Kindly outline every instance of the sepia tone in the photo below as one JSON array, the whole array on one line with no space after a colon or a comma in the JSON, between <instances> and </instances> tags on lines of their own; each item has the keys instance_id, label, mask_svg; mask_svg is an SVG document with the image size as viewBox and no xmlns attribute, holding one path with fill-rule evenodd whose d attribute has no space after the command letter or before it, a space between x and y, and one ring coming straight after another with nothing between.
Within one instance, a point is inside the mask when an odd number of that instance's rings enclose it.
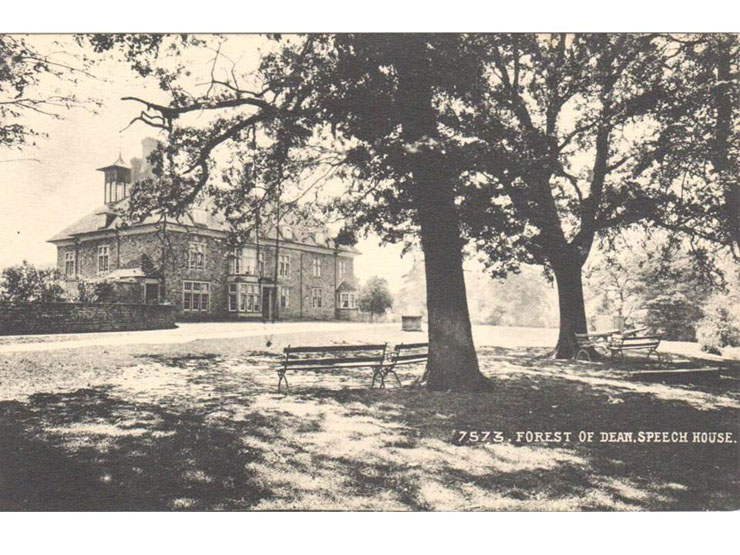
<instances>
[{"instance_id":1,"label":"sepia tone","mask_svg":"<svg viewBox=\"0 0 740 555\"><path fill-rule=\"evenodd\" d=\"M0 509L7 511L584 511L729 510L738 509L740 320L740 185L738 181L738 36L725 34L339 34L293 35L0 35L0 180L6 199L0 210Z\"/></svg>"}]
</instances>

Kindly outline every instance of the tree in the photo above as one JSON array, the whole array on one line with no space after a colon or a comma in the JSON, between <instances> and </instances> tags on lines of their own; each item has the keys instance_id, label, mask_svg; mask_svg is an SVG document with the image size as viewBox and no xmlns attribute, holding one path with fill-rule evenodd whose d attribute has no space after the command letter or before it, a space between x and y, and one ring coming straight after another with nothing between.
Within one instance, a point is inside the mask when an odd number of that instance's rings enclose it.
<instances>
[{"instance_id":1,"label":"tree","mask_svg":"<svg viewBox=\"0 0 740 555\"><path fill-rule=\"evenodd\" d=\"M737 109L740 98L739 74L740 42L736 34L695 34L691 35L667 35L664 39L672 49L669 63L670 79L677 101L666 105L657 115L661 124L650 150L656 153L652 158L657 162L655 176L664 186L680 181L680 194L657 224L700 243L704 249L719 246L727 247L736 260L740 259L740 179L737 168L740 163L740 114Z\"/></svg>"},{"instance_id":2,"label":"tree","mask_svg":"<svg viewBox=\"0 0 740 555\"><path fill-rule=\"evenodd\" d=\"M473 37L481 57L489 61L489 79L481 83L479 94L470 96L464 106L451 106L446 123L461 137L476 162L468 177L464 203L468 233L488 257L493 270L506 271L519 261L544 265L557 282L561 328L554 356L569 359L575 348L574 333L587 331L582 276L582 270L596 237L608 237L640 221L662 225L681 196L675 181L655 179L657 168L672 148L670 140L654 141L670 120L666 115L684 105L681 88L666 67L676 52L668 38L658 35L559 35L498 35ZM702 210L698 202L691 207Z\"/></svg>"},{"instance_id":3,"label":"tree","mask_svg":"<svg viewBox=\"0 0 740 555\"><path fill-rule=\"evenodd\" d=\"M699 321L696 327L696 336L704 351L719 355L724 347L740 347L740 295L715 294L706 301L703 318Z\"/></svg>"},{"instance_id":4,"label":"tree","mask_svg":"<svg viewBox=\"0 0 740 555\"><path fill-rule=\"evenodd\" d=\"M239 234L269 202L294 211L313 185L307 186L302 171L329 167L322 180L335 176L359 185L354 201L368 200L355 224L373 226L385 240L399 240L417 233L425 255L429 325L428 387L438 390L477 390L491 386L480 372L473 343L462 269L462 241L453 187L458 168L446 158L440 126L441 106L464 93L470 67L458 36L392 35L314 35L286 38L263 57L259 69L250 76L237 76L233 64L229 71L218 71L220 45L216 50L208 89L203 93L191 94L176 84L176 75L159 75L172 98L168 105L135 98L145 108L135 119L167 133L167 143L152 156L156 180L132 187L132 208L142 214L157 210L176 217L198 198L209 194ZM233 161L233 169L222 172L218 183L213 175L219 155ZM183 120L190 114L213 115L206 124L188 125ZM297 191L292 200L282 200L291 188ZM133 39L121 37L118 42L128 46ZM126 55L141 64L139 53Z\"/></svg>"},{"instance_id":5,"label":"tree","mask_svg":"<svg viewBox=\"0 0 740 555\"><path fill-rule=\"evenodd\" d=\"M393 298L388 287L387 280L374 276L369 279L360 292L359 301L359 308L364 312L368 312L372 320L375 315L382 315L393 306Z\"/></svg>"},{"instance_id":6,"label":"tree","mask_svg":"<svg viewBox=\"0 0 740 555\"><path fill-rule=\"evenodd\" d=\"M0 300L7 302L60 302L64 300L64 292L61 274L58 269L39 269L24 260L22 264L6 268L0 274Z\"/></svg>"},{"instance_id":7,"label":"tree","mask_svg":"<svg viewBox=\"0 0 740 555\"><path fill-rule=\"evenodd\" d=\"M88 61L83 57L78 65L70 64L59 46L55 45L57 49L55 53L47 54L32 45L27 36L2 34L0 38L0 149L9 150L22 150L25 146L33 145L36 138L45 134L32 126L30 116L37 115L54 119L60 119L64 110L92 102L80 100L75 94L63 90L68 87L75 87L81 78L92 78L88 65Z\"/></svg>"},{"instance_id":8,"label":"tree","mask_svg":"<svg viewBox=\"0 0 740 555\"><path fill-rule=\"evenodd\" d=\"M724 291L726 284L725 276L716 265L694 264L687 242L664 232L655 231L645 235L631 234L628 240L620 241L618 254L607 250L594 259L587 273L589 283L600 295L605 309L631 319L633 325L644 325L669 340L693 341L696 337L696 326L702 317L707 299L713 294Z\"/></svg>"}]
</instances>

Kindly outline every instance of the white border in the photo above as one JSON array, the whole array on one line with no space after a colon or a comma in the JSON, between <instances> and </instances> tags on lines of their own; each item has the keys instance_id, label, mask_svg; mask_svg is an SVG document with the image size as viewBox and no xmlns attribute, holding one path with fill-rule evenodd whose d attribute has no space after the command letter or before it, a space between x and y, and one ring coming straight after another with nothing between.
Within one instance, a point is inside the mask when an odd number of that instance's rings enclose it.
<instances>
[{"instance_id":1,"label":"white border","mask_svg":"<svg viewBox=\"0 0 740 555\"><path fill-rule=\"evenodd\" d=\"M584 514L512 514L280 513L177 514L163 513L68 513L22 514L0 513L3 550L8 553L173 553L280 552L365 553L411 553L552 552L564 547L570 553L643 553L656 548L662 553L696 553L731 552L738 513ZM99 1L4 3L0 32L115 32L218 31L222 32L395 31L662 31L737 32L737 17L732 17L731 2L710 0L699 2L624 0L617 2L571 1L535 1L521 2L471 1L402 3L398 0L352 1L204 2L160 2L136 0L103 3Z\"/></svg>"},{"instance_id":2,"label":"white border","mask_svg":"<svg viewBox=\"0 0 740 555\"><path fill-rule=\"evenodd\" d=\"M599 2L592 0L532 0L521 2L487 0L458 0L454 2L383 0L356 2L345 0L282 0L275 2L224 0L181 2L153 2L149 0L122 0L101 4L99 0L69 0L65 2L38 0L32 3L5 2L0 32L230 32L299 32L344 31L376 32L427 31L509 32L558 31L644 32L659 31L737 32L737 12L727 0L706 0L691 3L679 0L621 0L617 2Z\"/></svg>"}]
</instances>

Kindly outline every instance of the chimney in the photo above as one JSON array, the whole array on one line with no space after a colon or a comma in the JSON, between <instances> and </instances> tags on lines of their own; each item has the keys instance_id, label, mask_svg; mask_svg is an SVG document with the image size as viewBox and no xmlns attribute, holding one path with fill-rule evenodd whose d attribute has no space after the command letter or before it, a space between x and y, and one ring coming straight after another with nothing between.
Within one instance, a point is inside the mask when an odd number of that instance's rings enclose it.
<instances>
[{"instance_id":1,"label":"chimney","mask_svg":"<svg viewBox=\"0 0 740 555\"><path fill-rule=\"evenodd\" d=\"M149 156L155 151L159 144L158 140L151 137L144 138L141 143L142 147L142 153L143 159L140 171L140 179L151 178L153 177L151 164L149 161Z\"/></svg>"},{"instance_id":2,"label":"chimney","mask_svg":"<svg viewBox=\"0 0 740 555\"><path fill-rule=\"evenodd\" d=\"M129 192L129 188L131 183L131 169L124 163L120 154L118 158L112 165L97 169L104 172L104 201L106 205L111 205L127 197Z\"/></svg>"}]
</instances>

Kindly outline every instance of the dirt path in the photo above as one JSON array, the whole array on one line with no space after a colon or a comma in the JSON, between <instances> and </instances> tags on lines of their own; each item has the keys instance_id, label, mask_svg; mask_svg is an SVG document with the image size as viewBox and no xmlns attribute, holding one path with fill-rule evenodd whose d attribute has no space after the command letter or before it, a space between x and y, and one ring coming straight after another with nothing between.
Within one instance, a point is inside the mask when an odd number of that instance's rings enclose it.
<instances>
[{"instance_id":1,"label":"dirt path","mask_svg":"<svg viewBox=\"0 0 740 555\"><path fill-rule=\"evenodd\" d=\"M311 332L328 334L366 329L397 328L399 324L374 324L343 322L285 322L273 323L210 322L208 323L180 323L176 329L83 334L6 336L0 338L0 353L47 351L61 349L72 349L101 346L180 344L201 340L234 339L252 337L264 337Z\"/></svg>"}]
</instances>

